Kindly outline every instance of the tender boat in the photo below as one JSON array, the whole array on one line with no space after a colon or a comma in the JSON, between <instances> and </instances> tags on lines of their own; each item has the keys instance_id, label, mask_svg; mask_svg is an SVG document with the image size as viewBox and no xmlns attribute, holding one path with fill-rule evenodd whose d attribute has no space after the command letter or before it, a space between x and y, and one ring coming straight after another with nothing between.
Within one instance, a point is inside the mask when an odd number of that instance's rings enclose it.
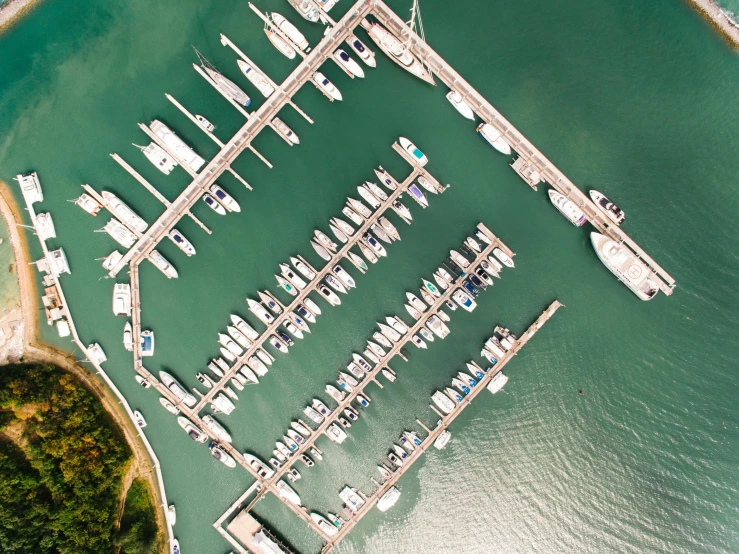
<instances>
[{"instance_id":1,"label":"tender boat","mask_svg":"<svg viewBox=\"0 0 739 554\"><path fill-rule=\"evenodd\" d=\"M506 266L514 269L515 265L512 259L504 252L500 248L496 247L493 251L494 256L502 263Z\"/></svg>"},{"instance_id":2,"label":"tender boat","mask_svg":"<svg viewBox=\"0 0 739 554\"><path fill-rule=\"evenodd\" d=\"M580 227L588 221L583 211L572 201L565 196L553 189L549 189L548 194L552 203L571 223L577 227Z\"/></svg>"},{"instance_id":3,"label":"tender boat","mask_svg":"<svg viewBox=\"0 0 739 554\"><path fill-rule=\"evenodd\" d=\"M316 71L312 76L312 80L319 89L328 97L330 101L341 101L343 98L340 92L335 85L320 72Z\"/></svg>"},{"instance_id":4,"label":"tender boat","mask_svg":"<svg viewBox=\"0 0 739 554\"><path fill-rule=\"evenodd\" d=\"M376 63L373 52L368 49L357 37L352 34L350 34L346 41L346 42L351 48L360 58L366 65L373 68L376 67Z\"/></svg>"},{"instance_id":5,"label":"tender boat","mask_svg":"<svg viewBox=\"0 0 739 554\"><path fill-rule=\"evenodd\" d=\"M300 143L298 135L286 124L282 120L275 116L272 120L272 124L275 129L291 143L291 145L296 145Z\"/></svg>"},{"instance_id":6,"label":"tender boat","mask_svg":"<svg viewBox=\"0 0 739 554\"><path fill-rule=\"evenodd\" d=\"M237 65L246 77L259 91L264 97L268 97L274 93L274 88L265 76L250 65L242 60L238 60Z\"/></svg>"},{"instance_id":7,"label":"tender boat","mask_svg":"<svg viewBox=\"0 0 739 554\"><path fill-rule=\"evenodd\" d=\"M596 190L590 190L589 194L596 207L602 211L607 217L617 225L621 224L625 218L625 213L608 199L606 196Z\"/></svg>"},{"instance_id":8,"label":"tender boat","mask_svg":"<svg viewBox=\"0 0 739 554\"><path fill-rule=\"evenodd\" d=\"M281 53L289 59L294 59L296 56L296 51L290 44L267 25L265 23L264 31L270 41L275 47Z\"/></svg>"},{"instance_id":9,"label":"tender boat","mask_svg":"<svg viewBox=\"0 0 739 554\"><path fill-rule=\"evenodd\" d=\"M465 101L462 95L459 91L454 90L450 90L446 97L447 99L455 108L462 116L470 120L475 120L475 115L472 109Z\"/></svg>"},{"instance_id":10,"label":"tender boat","mask_svg":"<svg viewBox=\"0 0 739 554\"><path fill-rule=\"evenodd\" d=\"M202 430L193 425L188 419L180 415L177 419L179 425L188 435L192 439L197 442L202 443L206 442L208 438L206 434L202 432Z\"/></svg>"},{"instance_id":11,"label":"tender boat","mask_svg":"<svg viewBox=\"0 0 739 554\"><path fill-rule=\"evenodd\" d=\"M443 393L437 390L432 394L432 400L435 404L443 413L448 414L452 412L455 408L455 403Z\"/></svg>"},{"instance_id":12,"label":"tender boat","mask_svg":"<svg viewBox=\"0 0 739 554\"><path fill-rule=\"evenodd\" d=\"M360 201L352 198L348 198L348 202L349 206L353 209L359 214L366 219L371 217L373 212L368 208Z\"/></svg>"},{"instance_id":13,"label":"tender boat","mask_svg":"<svg viewBox=\"0 0 739 554\"><path fill-rule=\"evenodd\" d=\"M332 256L324 246L315 241L311 240L310 242L317 254L324 260L329 261Z\"/></svg>"},{"instance_id":14,"label":"tender boat","mask_svg":"<svg viewBox=\"0 0 739 554\"><path fill-rule=\"evenodd\" d=\"M342 207L342 213L347 217L353 221L356 225L360 226L364 224L365 219L355 211L349 206Z\"/></svg>"},{"instance_id":15,"label":"tender boat","mask_svg":"<svg viewBox=\"0 0 739 554\"><path fill-rule=\"evenodd\" d=\"M404 137L400 137L399 142L402 148L415 160L417 164L423 167L428 163L428 158L415 145L408 139Z\"/></svg>"},{"instance_id":16,"label":"tender boat","mask_svg":"<svg viewBox=\"0 0 739 554\"><path fill-rule=\"evenodd\" d=\"M190 408L194 407L197 403L196 398L191 394L173 377L168 373L160 370L159 374L160 380L173 394L180 401Z\"/></svg>"},{"instance_id":17,"label":"tender boat","mask_svg":"<svg viewBox=\"0 0 739 554\"><path fill-rule=\"evenodd\" d=\"M489 123L481 123L476 129L477 133L491 146L505 155L511 155L511 148L509 143L504 139L499 131Z\"/></svg>"},{"instance_id":18,"label":"tender boat","mask_svg":"<svg viewBox=\"0 0 739 554\"><path fill-rule=\"evenodd\" d=\"M369 36L388 57L401 67L413 75L432 85L435 84L432 74L418 58L412 53L407 45L403 43L394 35L378 23L372 23L368 32Z\"/></svg>"},{"instance_id":19,"label":"tender boat","mask_svg":"<svg viewBox=\"0 0 739 554\"><path fill-rule=\"evenodd\" d=\"M215 212L220 215L226 215L226 209L209 194L205 193L202 197L202 199L205 203L207 205Z\"/></svg>"},{"instance_id":20,"label":"tender boat","mask_svg":"<svg viewBox=\"0 0 739 554\"><path fill-rule=\"evenodd\" d=\"M219 185L212 184L209 189L211 193L218 201L221 204L228 210L232 212L240 212L241 210L240 206L235 199L223 190Z\"/></svg>"},{"instance_id":21,"label":"tender boat","mask_svg":"<svg viewBox=\"0 0 739 554\"><path fill-rule=\"evenodd\" d=\"M280 29L289 40L301 50L307 52L310 50L308 42L303 34L291 23L283 16L273 11L270 16L276 27Z\"/></svg>"},{"instance_id":22,"label":"tender boat","mask_svg":"<svg viewBox=\"0 0 739 554\"><path fill-rule=\"evenodd\" d=\"M215 129L215 125L206 118L199 114L195 114L195 118L199 125L204 129L209 132L213 132Z\"/></svg>"},{"instance_id":23,"label":"tender boat","mask_svg":"<svg viewBox=\"0 0 739 554\"><path fill-rule=\"evenodd\" d=\"M168 233L168 236L173 243L188 256L192 256L196 253L195 249L190 241L184 237L184 236L181 232L174 228Z\"/></svg>"},{"instance_id":24,"label":"tender boat","mask_svg":"<svg viewBox=\"0 0 739 554\"><path fill-rule=\"evenodd\" d=\"M310 280L314 279L316 275L315 272L302 261L295 257L291 257L290 261L295 268L307 279Z\"/></svg>"},{"instance_id":25,"label":"tender boat","mask_svg":"<svg viewBox=\"0 0 739 554\"><path fill-rule=\"evenodd\" d=\"M591 232L591 242L600 260L618 279L628 287L642 300L646 301L651 299L659 292L658 279L655 273L642 261L635 256L624 244L620 244L613 240L599 233Z\"/></svg>"}]
</instances>

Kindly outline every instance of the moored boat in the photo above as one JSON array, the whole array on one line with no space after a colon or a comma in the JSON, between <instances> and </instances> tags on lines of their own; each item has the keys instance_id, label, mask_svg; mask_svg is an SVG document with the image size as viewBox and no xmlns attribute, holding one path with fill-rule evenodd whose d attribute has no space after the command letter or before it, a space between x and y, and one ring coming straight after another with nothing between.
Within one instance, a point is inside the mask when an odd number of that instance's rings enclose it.
<instances>
[{"instance_id":1,"label":"moored boat","mask_svg":"<svg viewBox=\"0 0 739 554\"><path fill-rule=\"evenodd\" d=\"M399 141L400 145L415 161L419 165L423 167L428 163L428 159L423 152L418 149L415 144L408 139L404 137L399 137Z\"/></svg>"},{"instance_id":2,"label":"moored boat","mask_svg":"<svg viewBox=\"0 0 739 554\"><path fill-rule=\"evenodd\" d=\"M475 116L473 111L471 107L466 103L462 95L459 91L454 90L450 90L446 97L447 99L462 116L470 120L474 120Z\"/></svg>"},{"instance_id":3,"label":"moored boat","mask_svg":"<svg viewBox=\"0 0 739 554\"><path fill-rule=\"evenodd\" d=\"M590 190L589 194L596 207L602 211L607 217L617 225L621 224L625 218L625 212L622 210L608 199L605 195L596 190Z\"/></svg>"},{"instance_id":4,"label":"moored boat","mask_svg":"<svg viewBox=\"0 0 739 554\"><path fill-rule=\"evenodd\" d=\"M492 147L505 155L511 155L511 148L509 143L504 139L499 131L489 123L481 123L476 129L477 133Z\"/></svg>"},{"instance_id":5,"label":"moored boat","mask_svg":"<svg viewBox=\"0 0 739 554\"><path fill-rule=\"evenodd\" d=\"M372 23L368 31L369 36L388 57L401 67L413 75L432 85L435 84L432 73L425 66L410 50L410 48L384 27L377 23Z\"/></svg>"},{"instance_id":6,"label":"moored boat","mask_svg":"<svg viewBox=\"0 0 739 554\"><path fill-rule=\"evenodd\" d=\"M591 232L591 242L601 262L623 283L643 301L651 300L659 291L658 278L654 272L642 261L633 254L623 243L619 243L600 233Z\"/></svg>"},{"instance_id":7,"label":"moored boat","mask_svg":"<svg viewBox=\"0 0 739 554\"><path fill-rule=\"evenodd\" d=\"M583 211L571 200L554 189L549 189L548 194L552 203L571 223L577 227L580 227L588 221Z\"/></svg>"}]
</instances>

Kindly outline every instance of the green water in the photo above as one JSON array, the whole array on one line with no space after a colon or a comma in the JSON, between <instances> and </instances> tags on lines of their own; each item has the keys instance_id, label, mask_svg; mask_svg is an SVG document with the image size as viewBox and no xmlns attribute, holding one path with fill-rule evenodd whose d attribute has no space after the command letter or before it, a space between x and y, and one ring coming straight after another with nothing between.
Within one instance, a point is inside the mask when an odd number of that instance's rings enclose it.
<instances>
[{"instance_id":1,"label":"green water","mask_svg":"<svg viewBox=\"0 0 739 554\"><path fill-rule=\"evenodd\" d=\"M739 550L736 385L737 335L737 149L739 66L736 55L683 2L558 2L458 3L424 0L427 40L578 185L601 189L627 211L625 230L678 280L675 295L641 303L599 263L589 244L588 228L575 229L552 208L543 189L534 194L444 99L445 87L432 88L410 77L378 53L378 68L351 82L330 62L323 71L342 91L345 102L330 104L310 86L295 99L317 122L311 126L288 107L280 115L301 136L300 146L290 149L273 132L262 133L253 144L276 166L271 171L247 151L233 165L255 188L250 192L228 175L220 182L242 204L243 213L221 218L200 203L194 212L215 231L209 237L186 218L178 226L193 242L199 254L188 259L167 242L160 247L182 276L169 282L149 264L141 269L143 323L156 331L157 349L147 368L171 371L190 387L197 384L194 376L217 351L216 336L233 312L248 316L244 298L274 284L276 265L298 252L319 264L308 243L313 229L326 224L379 162L401 179L409 168L389 147L399 134L411 137L430 157L429 170L453 187L424 210L410 203L415 223L409 227L393 217L403 237L365 277L354 272L358 287L337 310L326 308L309 337L279 359L261 385L243 392L236 412L224 419L237 447L267 457L288 424L361 347L378 318L403 311L404 292L416 287L481 220L517 252L516 267L483 296L475 313L454 312L451 337L392 365L400 376L393 386L367 388L373 402L341 448L321 438L326 458L295 486L307 506L322 511L339 511L338 491L346 482L367 490L391 442L418 417L432 424L428 397L473 357L497 323L521 332L555 297L566 305L507 368L511 382L495 398L484 392L454 424L451 445L417 463L400 482L402 498L389 513L371 512L337 552L729 552ZM250 93L257 94L239 74L232 53L218 43L223 31L279 82L295 65L275 52L246 3L174 1L117 4L48 0L0 41L0 179L33 169L39 171L49 209L74 273L62 279L81 337L104 345L110 376L150 423L146 431L160 459L168 495L178 508L176 532L185 553L225 553L231 549L210 525L253 480L242 470L227 470L186 437L150 392L135 385L130 357L120 344L123 321L110 313L112 285L97 262L117 245L96 232L108 217L92 218L65 200L79 196L81 182L116 192L150 222L163 208L107 156L117 151L171 200L190 181L180 169L165 178L129 144L147 140L135 124L161 118L207 157L217 149L162 96L167 92L214 123L225 141L244 120L191 69L193 44ZM273 497L258 505L256 514L302 552L318 551L321 541ZM259 0L260 8L281 10L316 43L322 29L303 21L281 0ZM72 349L44 327L48 342ZM392 1L390 6L402 14L409 2Z\"/></svg>"}]
</instances>

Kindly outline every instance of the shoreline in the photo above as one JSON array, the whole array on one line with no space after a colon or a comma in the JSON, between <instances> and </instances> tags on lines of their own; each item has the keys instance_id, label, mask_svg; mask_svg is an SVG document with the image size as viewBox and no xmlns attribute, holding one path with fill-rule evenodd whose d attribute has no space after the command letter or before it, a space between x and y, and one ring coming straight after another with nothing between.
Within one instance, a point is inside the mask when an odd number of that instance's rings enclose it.
<instances>
[{"instance_id":1,"label":"shoreline","mask_svg":"<svg viewBox=\"0 0 739 554\"><path fill-rule=\"evenodd\" d=\"M41 0L9 0L9 2L0 9L0 34L1 34L8 29L20 18L36 6Z\"/></svg>"},{"instance_id":2,"label":"shoreline","mask_svg":"<svg viewBox=\"0 0 739 554\"><path fill-rule=\"evenodd\" d=\"M686 0L703 18L707 20L722 37L735 49L739 49L739 26L733 23L717 4L712 0Z\"/></svg>"},{"instance_id":3,"label":"shoreline","mask_svg":"<svg viewBox=\"0 0 739 554\"><path fill-rule=\"evenodd\" d=\"M126 474L132 478L139 476L146 479L154 502L158 505L163 505L163 500L156 482L156 475L151 459L138 437L136 429L112 392L93 373L83 366L70 354L40 342L38 332L38 318L34 317L39 308L36 281L30 262L30 249L25 237L20 233L16 223L22 221L18 207L6 183L0 180L0 212L9 229L9 240L12 246L17 270L15 274L19 286L20 294L21 312L24 323L23 352L23 362L34 362L51 363L70 373L80 380L101 403L106 412L121 431L133 455L131 470ZM166 524L162 511L156 509L158 530L166 537Z\"/></svg>"}]
</instances>

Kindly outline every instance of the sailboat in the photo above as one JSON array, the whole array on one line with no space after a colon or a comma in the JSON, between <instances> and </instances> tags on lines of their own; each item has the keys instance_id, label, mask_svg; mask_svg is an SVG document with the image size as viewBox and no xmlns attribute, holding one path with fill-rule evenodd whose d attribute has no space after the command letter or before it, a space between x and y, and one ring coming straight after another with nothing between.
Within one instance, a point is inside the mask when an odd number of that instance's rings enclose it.
<instances>
[{"instance_id":1,"label":"sailboat","mask_svg":"<svg viewBox=\"0 0 739 554\"><path fill-rule=\"evenodd\" d=\"M233 82L228 79L215 68L198 50L193 47L203 69L212 80L218 89L235 102L246 107L251 104L251 100L247 94Z\"/></svg>"}]
</instances>

